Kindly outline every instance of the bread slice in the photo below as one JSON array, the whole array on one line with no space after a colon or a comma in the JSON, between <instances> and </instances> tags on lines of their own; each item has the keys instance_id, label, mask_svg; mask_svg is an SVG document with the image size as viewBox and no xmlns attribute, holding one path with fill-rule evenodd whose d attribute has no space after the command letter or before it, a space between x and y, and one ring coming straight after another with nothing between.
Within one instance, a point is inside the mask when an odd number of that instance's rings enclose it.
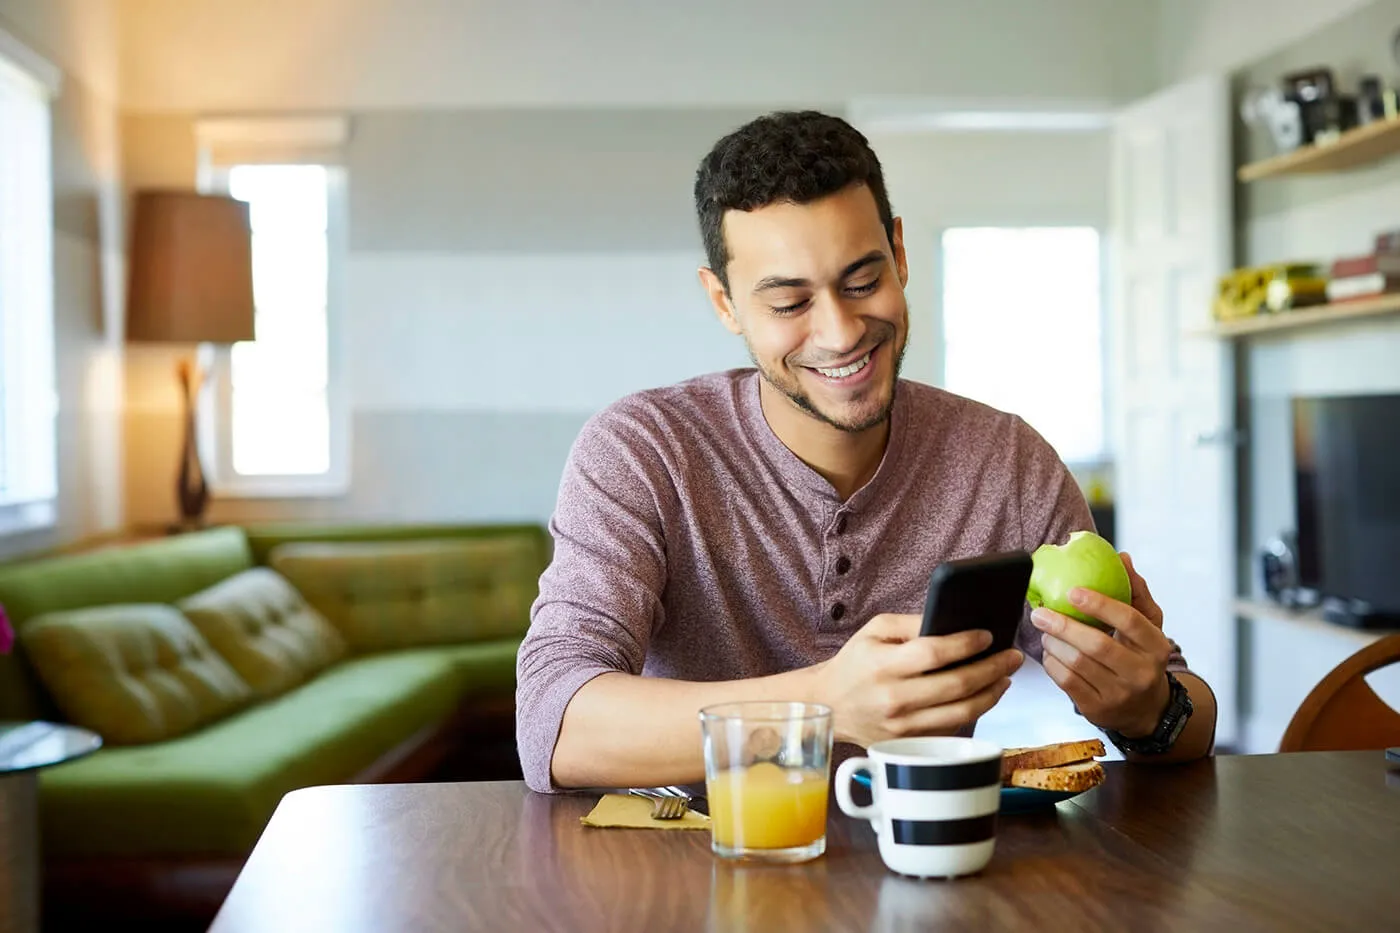
<instances>
[{"instance_id":1,"label":"bread slice","mask_svg":"<svg viewBox=\"0 0 1400 933\"><path fill-rule=\"evenodd\" d=\"M1052 791L1077 792L1085 791L1103 782L1105 775L1102 765L1095 761L1086 761L1057 767L1033 769L1020 769L1013 772L1007 782L1012 786Z\"/></svg>"},{"instance_id":2,"label":"bread slice","mask_svg":"<svg viewBox=\"0 0 1400 933\"><path fill-rule=\"evenodd\" d=\"M1084 761L1105 755L1106 751L1102 739L1095 738L1084 740L1058 743L1032 748L1010 748L1003 751L1002 778L1005 782L1014 771L1026 769L1044 769Z\"/></svg>"}]
</instances>

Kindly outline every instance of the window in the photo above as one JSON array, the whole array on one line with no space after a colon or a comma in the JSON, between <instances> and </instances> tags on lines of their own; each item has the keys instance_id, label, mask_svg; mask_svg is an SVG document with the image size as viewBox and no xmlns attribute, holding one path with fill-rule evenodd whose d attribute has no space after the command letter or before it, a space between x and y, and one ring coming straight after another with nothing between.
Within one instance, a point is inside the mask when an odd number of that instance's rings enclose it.
<instances>
[{"instance_id":1,"label":"window","mask_svg":"<svg viewBox=\"0 0 1400 933\"><path fill-rule=\"evenodd\" d=\"M295 160L279 161L286 147L260 148L246 141L246 133L232 161L206 165L203 188L226 193L249 204L252 239L256 340L204 353L213 359L212 389L201 408L205 447L212 452L212 487L221 495L278 496L342 494L348 482L346 417L334 344L337 255L340 251L342 172L339 166L308 158L301 148ZM205 149L217 158L220 148Z\"/></svg>"},{"instance_id":2,"label":"window","mask_svg":"<svg viewBox=\"0 0 1400 933\"><path fill-rule=\"evenodd\" d=\"M1047 439L1067 463L1088 465L1106 461L1100 237L1097 231L1087 227L979 228L949 228L942 235L943 384L948 390L1020 415Z\"/></svg>"},{"instance_id":3,"label":"window","mask_svg":"<svg viewBox=\"0 0 1400 933\"><path fill-rule=\"evenodd\" d=\"M58 71L0 31L0 535L53 525L57 490L55 420L57 412L54 353L53 201L49 101L58 83Z\"/></svg>"}]
</instances>

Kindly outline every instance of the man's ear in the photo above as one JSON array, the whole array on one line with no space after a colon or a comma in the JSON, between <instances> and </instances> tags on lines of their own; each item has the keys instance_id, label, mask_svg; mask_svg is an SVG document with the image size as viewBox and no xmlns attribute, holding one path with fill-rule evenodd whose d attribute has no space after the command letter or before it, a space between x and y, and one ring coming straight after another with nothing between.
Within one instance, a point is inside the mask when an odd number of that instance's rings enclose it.
<instances>
[{"instance_id":1,"label":"man's ear","mask_svg":"<svg viewBox=\"0 0 1400 933\"><path fill-rule=\"evenodd\" d=\"M737 318L725 287L716 273L708 267L700 267L698 271L699 280L705 290L720 321L731 333L738 335L742 333L742 328Z\"/></svg>"},{"instance_id":2,"label":"man's ear","mask_svg":"<svg viewBox=\"0 0 1400 933\"><path fill-rule=\"evenodd\" d=\"M892 224L892 231L893 235L892 244L893 254L898 276L902 287L907 287L908 279L908 267L902 232L902 218L894 217Z\"/></svg>"}]
</instances>

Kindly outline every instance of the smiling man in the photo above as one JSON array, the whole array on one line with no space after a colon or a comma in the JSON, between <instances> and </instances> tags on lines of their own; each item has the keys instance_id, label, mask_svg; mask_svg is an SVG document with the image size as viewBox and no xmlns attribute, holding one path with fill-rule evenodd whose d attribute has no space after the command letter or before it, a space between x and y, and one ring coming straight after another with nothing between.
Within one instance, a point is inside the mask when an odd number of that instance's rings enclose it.
<instances>
[{"instance_id":1,"label":"smiling man","mask_svg":"<svg viewBox=\"0 0 1400 933\"><path fill-rule=\"evenodd\" d=\"M1053 449L1018 417L898 376L910 329L904 290L908 276L900 221L892 215L878 160L861 134L839 118L805 111L760 117L719 141L699 167L694 193L708 263L699 276L722 324L745 341L755 368L714 374L624 398L587 422L569 455L551 525L555 546L518 660L518 741L525 778L534 790L695 783L704 778L697 710L712 703L748 699L800 700L831 705L839 755L892 736L969 733L1002 696L1026 653L1039 662L1085 716L1135 759L1172 762L1207 754L1214 735L1214 699L1164 633L1162 613L1125 556L1133 586L1132 605L1081 592L1080 608L1115 627L1113 636L1044 609L1024 618L1015 649L947 671L991 642L986 632L919 638L920 613L930 570L948 559L1063 542L1072 531L1094 527L1084 497Z\"/></svg>"}]
</instances>

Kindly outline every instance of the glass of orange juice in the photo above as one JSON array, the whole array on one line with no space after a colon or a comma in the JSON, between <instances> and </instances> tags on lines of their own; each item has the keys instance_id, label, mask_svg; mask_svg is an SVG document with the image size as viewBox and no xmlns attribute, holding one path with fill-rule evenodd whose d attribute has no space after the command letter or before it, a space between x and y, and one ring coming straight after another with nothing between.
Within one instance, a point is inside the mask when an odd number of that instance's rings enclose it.
<instances>
[{"instance_id":1,"label":"glass of orange juice","mask_svg":"<svg viewBox=\"0 0 1400 933\"><path fill-rule=\"evenodd\" d=\"M714 705L700 710L713 851L724 858L790 863L814 859L824 853L832 740L832 713L830 707L797 702L749 701Z\"/></svg>"}]
</instances>

